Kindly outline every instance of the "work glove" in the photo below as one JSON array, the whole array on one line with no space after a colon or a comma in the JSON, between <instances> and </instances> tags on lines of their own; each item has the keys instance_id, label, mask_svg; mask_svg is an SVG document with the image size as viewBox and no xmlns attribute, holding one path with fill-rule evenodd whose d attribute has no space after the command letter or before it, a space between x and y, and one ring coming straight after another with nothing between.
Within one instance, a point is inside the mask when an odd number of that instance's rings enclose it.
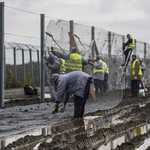
<instances>
[{"instance_id":1,"label":"work glove","mask_svg":"<svg viewBox=\"0 0 150 150\"><path fill-rule=\"evenodd\" d=\"M54 52L54 48L52 46L51 48L51 52L53 53Z\"/></svg>"},{"instance_id":2,"label":"work glove","mask_svg":"<svg viewBox=\"0 0 150 150\"><path fill-rule=\"evenodd\" d=\"M60 110L60 112L64 112L65 110L65 108L67 104L63 104Z\"/></svg>"},{"instance_id":3,"label":"work glove","mask_svg":"<svg viewBox=\"0 0 150 150\"><path fill-rule=\"evenodd\" d=\"M54 107L52 111L52 114L58 113L59 106L57 104L55 105L54 106Z\"/></svg>"},{"instance_id":4,"label":"work glove","mask_svg":"<svg viewBox=\"0 0 150 150\"><path fill-rule=\"evenodd\" d=\"M134 80L137 80L137 77L135 75Z\"/></svg>"},{"instance_id":5,"label":"work glove","mask_svg":"<svg viewBox=\"0 0 150 150\"><path fill-rule=\"evenodd\" d=\"M50 49L48 49L48 52L50 56L51 54Z\"/></svg>"},{"instance_id":6,"label":"work glove","mask_svg":"<svg viewBox=\"0 0 150 150\"><path fill-rule=\"evenodd\" d=\"M45 55L43 55L43 58L45 58Z\"/></svg>"}]
</instances>

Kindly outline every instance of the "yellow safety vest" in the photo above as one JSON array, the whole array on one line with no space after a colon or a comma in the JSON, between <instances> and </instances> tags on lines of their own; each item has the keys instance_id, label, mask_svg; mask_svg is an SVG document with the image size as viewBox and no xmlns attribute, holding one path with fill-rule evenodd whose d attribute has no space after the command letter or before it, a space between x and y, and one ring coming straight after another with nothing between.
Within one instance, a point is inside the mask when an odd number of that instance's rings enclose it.
<instances>
[{"instance_id":1,"label":"yellow safety vest","mask_svg":"<svg viewBox=\"0 0 150 150\"><path fill-rule=\"evenodd\" d=\"M100 72L104 72L104 62L103 61L99 61L102 62L102 68L100 69L93 68L95 69L93 69L93 73Z\"/></svg>"},{"instance_id":2,"label":"yellow safety vest","mask_svg":"<svg viewBox=\"0 0 150 150\"><path fill-rule=\"evenodd\" d=\"M105 74L109 74L109 69L107 64L103 61L103 62L107 67L105 73Z\"/></svg>"},{"instance_id":3,"label":"yellow safety vest","mask_svg":"<svg viewBox=\"0 0 150 150\"><path fill-rule=\"evenodd\" d=\"M133 38L131 36L130 39L132 39L132 44L131 42L128 46L127 44L127 49L135 48L135 42Z\"/></svg>"},{"instance_id":4,"label":"yellow safety vest","mask_svg":"<svg viewBox=\"0 0 150 150\"><path fill-rule=\"evenodd\" d=\"M137 59L133 62L132 67L132 75L135 75L135 64L138 60ZM142 75L142 73L141 69L139 69L139 71L138 75ZM139 68L140 68L140 64L139 63Z\"/></svg>"},{"instance_id":5,"label":"yellow safety vest","mask_svg":"<svg viewBox=\"0 0 150 150\"><path fill-rule=\"evenodd\" d=\"M64 59L60 59L62 60L61 69L63 74L65 74L65 60Z\"/></svg>"},{"instance_id":6,"label":"yellow safety vest","mask_svg":"<svg viewBox=\"0 0 150 150\"><path fill-rule=\"evenodd\" d=\"M72 53L71 55L70 53L70 59L65 61L65 69L73 70L78 71L82 71L82 59L81 55L80 55L76 53Z\"/></svg>"}]
</instances>

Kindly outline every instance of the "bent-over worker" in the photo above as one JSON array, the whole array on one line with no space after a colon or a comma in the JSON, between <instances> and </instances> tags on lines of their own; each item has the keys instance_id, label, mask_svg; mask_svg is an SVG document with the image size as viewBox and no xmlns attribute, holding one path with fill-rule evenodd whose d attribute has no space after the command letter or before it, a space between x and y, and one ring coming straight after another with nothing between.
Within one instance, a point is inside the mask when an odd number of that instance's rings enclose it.
<instances>
[{"instance_id":1,"label":"bent-over worker","mask_svg":"<svg viewBox=\"0 0 150 150\"><path fill-rule=\"evenodd\" d=\"M68 103L69 96L70 94L74 94L75 95L74 102L74 114L73 118L83 118L84 111L86 100L88 99L90 87L91 81L91 77L87 74L83 72L79 71L74 71L64 75L54 74L52 74L51 79L52 82L56 84L58 88L57 87L57 92L55 101L56 103L52 112L53 114L57 112L58 112L59 107L59 103L63 100L62 110L63 109L67 106L66 105L67 101Z\"/></svg>"},{"instance_id":2,"label":"bent-over worker","mask_svg":"<svg viewBox=\"0 0 150 150\"><path fill-rule=\"evenodd\" d=\"M46 62L47 60L47 65L50 70L51 70L51 74L58 73L59 74L63 72L61 72L61 68L62 60L59 58L57 58L52 54L47 57L45 57Z\"/></svg>"}]
</instances>

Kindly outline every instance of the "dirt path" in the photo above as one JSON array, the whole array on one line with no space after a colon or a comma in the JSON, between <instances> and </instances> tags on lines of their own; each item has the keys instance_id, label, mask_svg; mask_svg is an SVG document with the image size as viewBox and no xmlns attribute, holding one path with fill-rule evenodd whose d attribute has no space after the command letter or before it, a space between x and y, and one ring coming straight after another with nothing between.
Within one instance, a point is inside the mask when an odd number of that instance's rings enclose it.
<instances>
[{"instance_id":1,"label":"dirt path","mask_svg":"<svg viewBox=\"0 0 150 150\"><path fill-rule=\"evenodd\" d=\"M132 141L134 138L133 134L133 130L137 128L143 127L143 129L147 130L144 137L149 138L149 131L150 127L149 123L150 119L150 93L148 92L146 97L139 97L133 98L129 97L129 90L125 90L124 93L122 102L117 106L111 109L107 110L98 110L98 103L93 104L93 102L89 101L86 106L86 113L83 120L71 120L71 116L73 115L73 104L69 103L66 109L66 113L62 114L58 113L59 114L51 115L50 113L54 104L50 102L39 104L20 106L10 107L5 110L0 110L4 112L0 114L0 127L1 143L1 147L6 147L3 149L9 149L13 147L16 149L38 149L52 149L104 149L108 145L114 145L110 148L117 150L116 139L120 138L127 139L118 144L122 150L124 145L135 145ZM30 128L34 128L36 127L35 131L29 131L23 132L22 131ZM8 139L10 141L16 141L9 145ZM141 141L145 140L141 134ZM16 134L18 132L22 132L23 133ZM16 140L12 140L14 136ZM15 134L10 136L11 133ZM129 144L125 141L129 141ZM112 103L115 105L116 102ZM46 127L46 125L50 125ZM53 123L58 122L60 123ZM129 137L131 138L124 138Z\"/></svg>"}]
</instances>

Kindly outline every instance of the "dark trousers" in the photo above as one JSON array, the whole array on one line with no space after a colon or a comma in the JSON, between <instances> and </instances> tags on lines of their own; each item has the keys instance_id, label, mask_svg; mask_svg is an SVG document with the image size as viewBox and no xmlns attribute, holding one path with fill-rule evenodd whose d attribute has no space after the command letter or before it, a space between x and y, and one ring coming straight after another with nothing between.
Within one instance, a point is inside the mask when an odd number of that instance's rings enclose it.
<instances>
[{"instance_id":1,"label":"dark trousers","mask_svg":"<svg viewBox=\"0 0 150 150\"><path fill-rule=\"evenodd\" d=\"M139 82L141 81L137 80L131 80L131 84L129 85L131 85L131 89L139 89Z\"/></svg>"},{"instance_id":2,"label":"dark trousers","mask_svg":"<svg viewBox=\"0 0 150 150\"><path fill-rule=\"evenodd\" d=\"M125 62L128 56L129 51L133 49L127 49L124 51L125 57Z\"/></svg>"},{"instance_id":3,"label":"dark trousers","mask_svg":"<svg viewBox=\"0 0 150 150\"><path fill-rule=\"evenodd\" d=\"M108 74L106 73L105 72L103 85L104 87L104 91L106 92L108 88Z\"/></svg>"},{"instance_id":4,"label":"dark trousers","mask_svg":"<svg viewBox=\"0 0 150 150\"><path fill-rule=\"evenodd\" d=\"M86 101L88 98L90 89L91 79L89 78L86 85L84 95L84 97L82 98L78 96L75 96L74 101L74 118L83 118L84 113L84 109Z\"/></svg>"}]
</instances>

